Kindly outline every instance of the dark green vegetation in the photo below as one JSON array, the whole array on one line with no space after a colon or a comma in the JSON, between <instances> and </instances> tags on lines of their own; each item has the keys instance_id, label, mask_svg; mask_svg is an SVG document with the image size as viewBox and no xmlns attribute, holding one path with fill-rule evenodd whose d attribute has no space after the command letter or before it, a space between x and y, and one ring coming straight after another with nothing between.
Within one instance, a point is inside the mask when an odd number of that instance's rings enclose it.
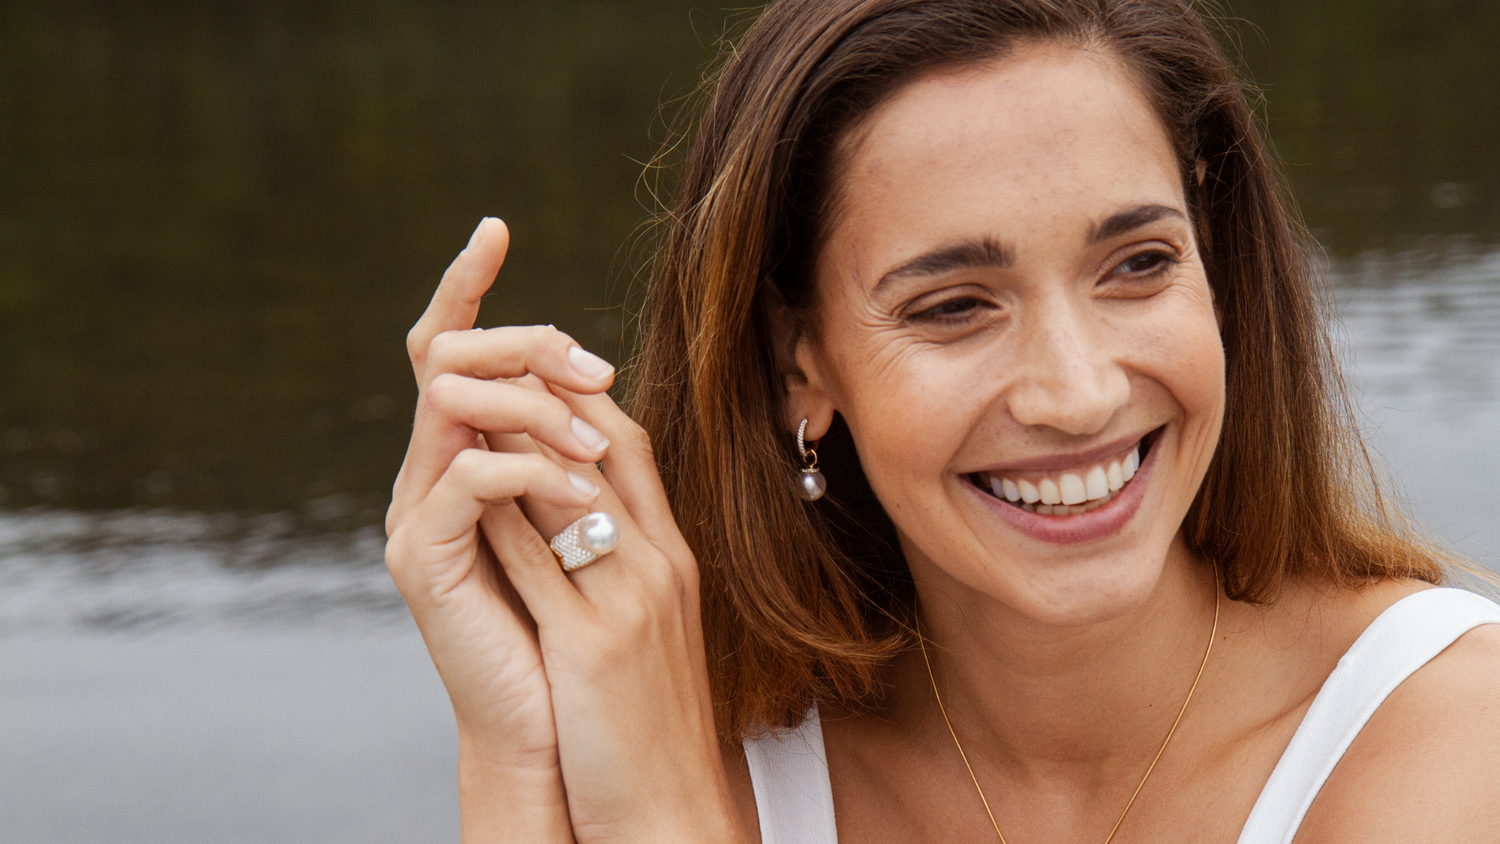
<instances>
[{"instance_id":1,"label":"dark green vegetation","mask_svg":"<svg viewBox=\"0 0 1500 844\"><path fill-rule=\"evenodd\" d=\"M29 3L0 3L0 505L298 512L311 527L378 521L406 441L413 395L401 341L445 265L483 213L503 215L513 227L513 253L482 322L555 322L604 355L620 360L624 293L640 257L626 246L650 206L641 166L665 135L657 106L692 89L726 17L683 0L559 0L464 2ZM1447 255L1500 241L1500 5L1472 0L1243 0L1234 6L1245 57L1267 91L1269 122L1312 226L1333 254L1421 248Z\"/></svg>"},{"instance_id":2,"label":"dark green vegetation","mask_svg":"<svg viewBox=\"0 0 1500 844\"><path fill-rule=\"evenodd\" d=\"M1242 56L1266 94L1268 123L1307 219L1323 246L1336 256L1348 257L1366 250L1418 250L1451 255L1500 241L1500 5L1488 0L1228 0L1237 15Z\"/></svg>"}]
</instances>

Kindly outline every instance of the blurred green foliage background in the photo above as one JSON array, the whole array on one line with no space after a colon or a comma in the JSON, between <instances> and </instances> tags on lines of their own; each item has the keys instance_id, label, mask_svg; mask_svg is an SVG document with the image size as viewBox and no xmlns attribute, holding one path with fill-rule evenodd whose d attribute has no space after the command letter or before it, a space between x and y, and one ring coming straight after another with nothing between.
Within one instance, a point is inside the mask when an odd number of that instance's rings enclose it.
<instances>
[{"instance_id":1,"label":"blurred green foliage background","mask_svg":"<svg viewBox=\"0 0 1500 844\"><path fill-rule=\"evenodd\" d=\"M0 2L0 507L171 508L242 513L291 512L310 530L378 523L406 442L413 392L401 342L446 264L483 214L504 216L513 231L512 255L481 317L484 324L553 322L617 362L623 355L626 292L642 256L627 245L653 206L641 172L667 134L665 123L712 59L725 22L745 15L677 0L239 2L226 4L69 2ZM1375 251L1425 254L1439 261L1490 248L1500 237L1500 4L1475 0L1234 0L1229 39L1265 92L1267 121L1314 231L1335 259Z\"/></svg>"}]
</instances>

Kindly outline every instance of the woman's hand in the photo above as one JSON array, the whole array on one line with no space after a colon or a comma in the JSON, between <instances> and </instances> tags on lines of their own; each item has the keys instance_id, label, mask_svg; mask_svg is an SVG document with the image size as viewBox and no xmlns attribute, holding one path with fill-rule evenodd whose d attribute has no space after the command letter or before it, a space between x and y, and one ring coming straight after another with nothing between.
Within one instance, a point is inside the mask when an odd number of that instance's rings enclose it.
<instances>
[{"instance_id":1,"label":"woman's hand","mask_svg":"<svg viewBox=\"0 0 1500 844\"><path fill-rule=\"evenodd\" d=\"M478 430L536 430L538 441L551 441L585 458L596 456L566 426L571 414L553 397L491 379L530 372L526 355L538 339L550 339L550 356L537 352L535 366L581 389L607 388L611 373L579 375L555 364L567 341L555 331L531 329L469 332L505 349L472 361L460 359L456 332L472 327L480 300L502 264L509 236L500 221L485 220L447 271L426 312L408 336L409 352L420 394L411 444L396 482L387 519L387 565L416 619L453 704L460 737L460 784L465 840L571 841L551 704L534 622L500 570L477 525L488 501L546 497L564 505L587 505L597 494L579 488L560 465L537 454L490 453ZM550 428L537 410L551 410ZM485 835L487 829L507 831L507 836Z\"/></svg>"},{"instance_id":2,"label":"woman's hand","mask_svg":"<svg viewBox=\"0 0 1500 844\"><path fill-rule=\"evenodd\" d=\"M388 513L388 564L415 617L453 702L461 743L461 798L466 840L565 840L569 825L580 840L726 839L733 836L730 802L714 735L704 662L695 562L673 523L645 435L606 395L614 370L550 326L470 331L481 298L501 265L508 239L502 223L486 220L448 272L407 342L421 394L413 437ZM617 549L587 569L564 575L545 540L591 509L609 512L621 525Z\"/></svg>"}]
</instances>

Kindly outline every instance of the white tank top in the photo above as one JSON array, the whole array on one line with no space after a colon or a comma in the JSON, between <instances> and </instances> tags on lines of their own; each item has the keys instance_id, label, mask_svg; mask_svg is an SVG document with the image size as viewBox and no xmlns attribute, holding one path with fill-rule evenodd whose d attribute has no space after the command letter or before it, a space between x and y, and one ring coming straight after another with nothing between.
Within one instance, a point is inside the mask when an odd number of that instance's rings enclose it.
<instances>
[{"instance_id":1,"label":"white tank top","mask_svg":"<svg viewBox=\"0 0 1500 844\"><path fill-rule=\"evenodd\" d=\"M1239 844L1290 844L1322 785L1368 719L1398 685L1470 629L1486 623L1500 623L1500 605L1475 594L1451 587L1418 592L1391 605L1360 635L1325 681L1259 796L1238 839ZM797 729L745 739L744 744L758 811L762 844L837 844L835 815L820 721L815 706Z\"/></svg>"}]
</instances>

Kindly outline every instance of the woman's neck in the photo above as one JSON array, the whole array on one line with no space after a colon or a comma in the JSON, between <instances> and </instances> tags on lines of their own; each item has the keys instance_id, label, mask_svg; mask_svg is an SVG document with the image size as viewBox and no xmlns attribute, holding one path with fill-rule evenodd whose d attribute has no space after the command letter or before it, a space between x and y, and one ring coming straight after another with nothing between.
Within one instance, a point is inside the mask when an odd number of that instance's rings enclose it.
<instances>
[{"instance_id":1,"label":"woman's neck","mask_svg":"<svg viewBox=\"0 0 1500 844\"><path fill-rule=\"evenodd\" d=\"M921 622L931 668L954 728L966 749L1021 778L1082 778L1102 787L1122 769L1139 770L1141 755L1158 745L1175 717L1202 662L1215 610L1214 574L1178 541L1173 544L1158 584L1146 600L1115 619L1066 627L1037 621L983 594L936 574L936 567L913 567L922 601ZM937 707L921 652L904 654L892 667L891 718L951 742Z\"/></svg>"}]
</instances>

